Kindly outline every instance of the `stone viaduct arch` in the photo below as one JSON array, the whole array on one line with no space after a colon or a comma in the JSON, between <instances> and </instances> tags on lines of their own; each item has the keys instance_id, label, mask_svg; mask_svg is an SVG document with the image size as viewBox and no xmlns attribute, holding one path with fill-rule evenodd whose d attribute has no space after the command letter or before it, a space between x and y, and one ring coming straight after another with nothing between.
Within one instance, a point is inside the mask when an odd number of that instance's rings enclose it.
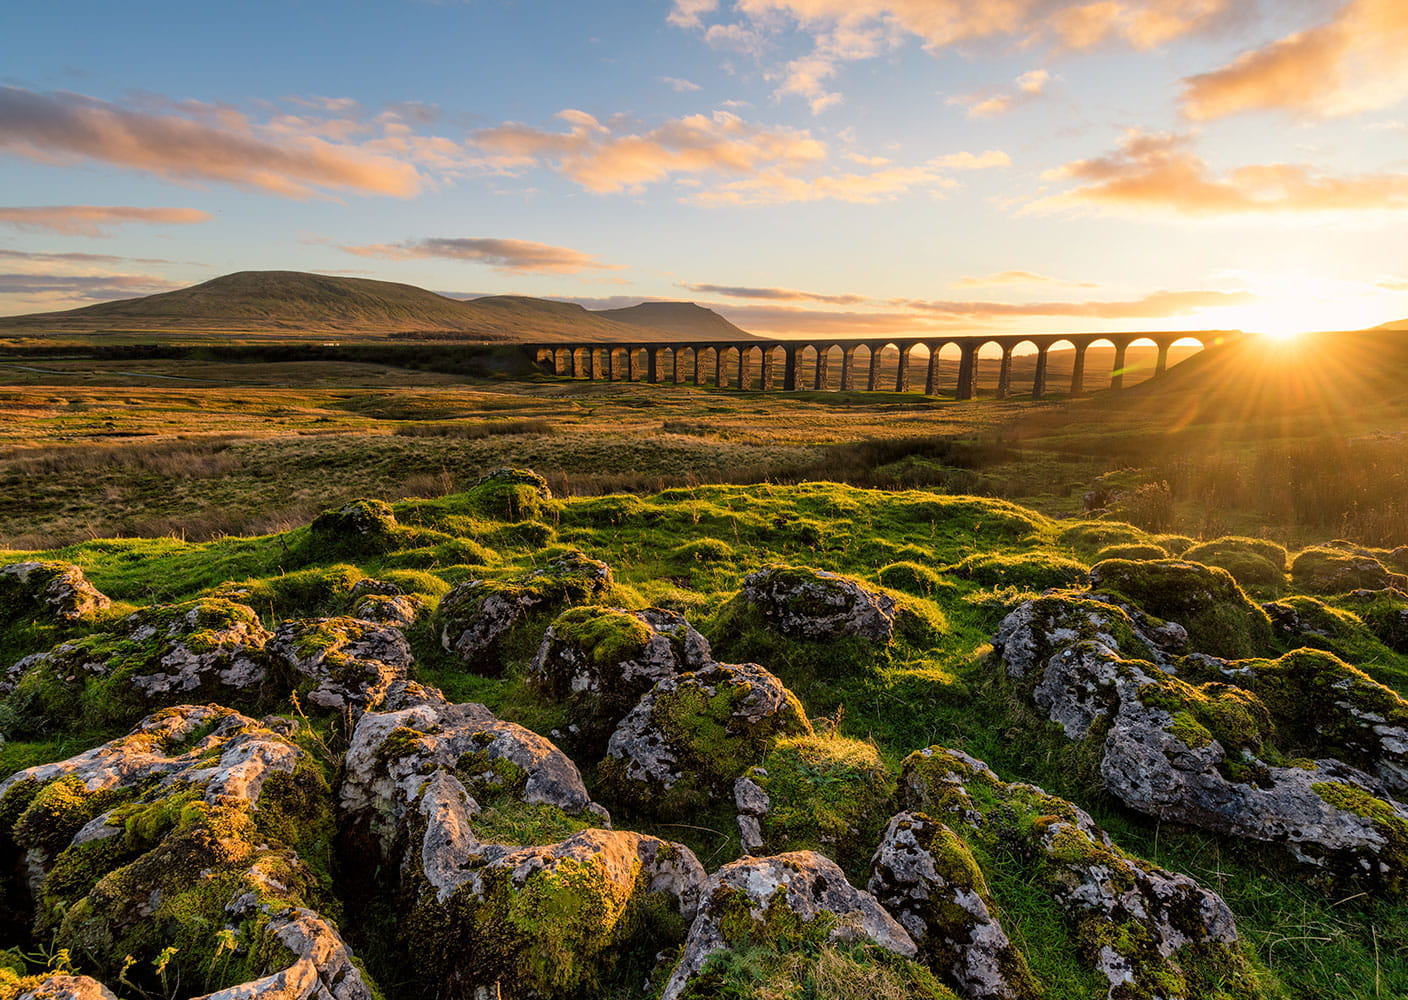
<instances>
[{"instance_id":1,"label":"stone viaduct arch","mask_svg":"<svg viewBox=\"0 0 1408 1000\"><path fill-rule=\"evenodd\" d=\"M1154 376L1162 374L1168 367L1170 348L1190 342L1204 349L1241 338L1240 331L1190 331L1025 335L950 336L882 339L854 338L803 340L699 341L528 345L537 363L554 375L590 380L705 385L764 391L835 390L914 392L937 395L956 363L954 395L959 401L976 397L979 354L986 350L986 372L997 359L996 397L1002 400L1025 390L1024 378L1019 384L1014 358L1031 359L1030 398L1043 399L1050 391L1052 353L1072 352L1067 393L1074 397L1105 388L1105 375L1087 372L1087 352L1094 346L1114 349L1108 388L1124 388L1130 346L1155 347Z\"/></svg>"}]
</instances>

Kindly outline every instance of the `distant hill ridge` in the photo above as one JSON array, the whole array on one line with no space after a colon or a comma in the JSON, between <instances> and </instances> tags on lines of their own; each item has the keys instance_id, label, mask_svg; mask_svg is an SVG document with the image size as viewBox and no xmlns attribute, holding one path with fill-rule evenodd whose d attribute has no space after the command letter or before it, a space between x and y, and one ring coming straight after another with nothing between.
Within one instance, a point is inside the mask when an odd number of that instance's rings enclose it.
<instances>
[{"instance_id":1,"label":"distant hill ridge","mask_svg":"<svg viewBox=\"0 0 1408 1000\"><path fill-rule=\"evenodd\" d=\"M716 340L750 340L752 336L708 309L689 303L647 303L625 309L590 311L576 304L505 294L466 300L452 299L409 284L290 271L240 271L180 290L54 312L0 318L0 331L32 334L93 332L111 329L169 333L208 331L384 335L401 334L482 342L660 341L706 336Z\"/></svg>"}]
</instances>

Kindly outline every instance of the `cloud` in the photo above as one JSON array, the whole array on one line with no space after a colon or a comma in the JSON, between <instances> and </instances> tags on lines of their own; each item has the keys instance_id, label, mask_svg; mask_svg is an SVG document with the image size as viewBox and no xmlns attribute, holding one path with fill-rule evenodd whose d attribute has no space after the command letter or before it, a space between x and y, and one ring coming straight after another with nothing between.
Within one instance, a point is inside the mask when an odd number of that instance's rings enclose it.
<instances>
[{"instance_id":1,"label":"cloud","mask_svg":"<svg viewBox=\"0 0 1408 1000\"><path fill-rule=\"evenodd\" d=\"M1051 78L1046 70L1036 69L1023 74L1014 81L1014 89L1006 92L981 91L967 95L951 97L946 100L946 104L965 108L969 118L995 117L1006 112L1019 105L1033 100L1041 95Z\"/></svg>"},{"instance_id":2,"label":"cloud","mask_svg":"<svg viewBox=\"0 0 1408 1000\"><path fill-rule=\"evenodd\" d=\"M705 18L721 9L716 0L676 0L666 20L678 27L701 32L710 44L745 42L748 50L761 54L763 39L794 29L812 38L812 50L772 74L781 81L776 96L802 96L816 113L841 101L841 95L829 87L842 63L876 57L915 37L934 55L956 45L983 42L1005 42L1024 48L1043 46L1054 52L1088 49L1103 43L1122 43L1138 50L1151 50L1187 34L1212 28L1237 11L1235 0L914 0L735 0L726 17L706 25Z\"/></svg>"},{"instance_id":3,"label":"cloud","mask_svg":"<svg viewBox=\"0 0 1408 1000\"><path fill-rule=\"evenodd\" d=\"M43 230L69 235L106 236L108 227L130 223L187 225L205 222L213 218L209 213L189 208L146 208L122 206L100 206L68 205L62 206L0 207L0 224L23 230Z\"/></svg>"},{"instance_id":4,"label":"cloud","mask_svg":"<svg viewBox=\"0 0 1408 1000\"><path fill-rule=\"evenodd\" d=\"M782 127L770 128L750 123L730 112L716 111L711 115L698 114L670 120L653 128L633 132L630 124L618 118L605 123L584 112L568 108L556 116L568 125L568 131L545 130L514 122L472 133L471 142L485 154L484 166L507 171L542 165L552 168L587 189L599 193L639 191L646 185L680 175L751 174L770 166L794 167L825 159L826 147L806 131Z\"/></svg>"},{"instance_id":5,"label":"cloud","mask_svg":"<svg viewBox=\"0 0 1408 1000\"><path fill-rule=\"evenodd\" d=\"M1105 319L1149 319L1179 316L1209 308L1243 305L1256 301L1261 297L1246 291L1158 291L1133 300L1111 301L1010 303L985 301L902 300L911 308L930 313L981 320L1010 317L1083 317Z\"/></svg>"},{"instance_id":6,"label":"cloud","mask_svg":"<svg viewBox=\"0 0 1408 1000\"><path fill-rule=\"evenodd\" d=\"M76 252L36 252L0 249L0 259L16 260L26 262L61 263L80 265L131 263L154 264L172 264L171 260L155 258L131 258L122 256Z\"/></svg>"},{"instance_id":7,"label":"cloud","mask_svg":"<svg viewBox=\"0 0 1408 1000\"><path fill-rule=\"evenodd\" d=\"M686 79L667 76L663 76L658 79L669 86L678 93L691 92L697 91L701 89L699 85L691 81Z\"/></svg>"},{"instance_id":8,"label":"cloud","mask_svg":"<svg viewBox=\"0 0 1408 1000\"><path fill-rule=\"evenodd\" d=\"M1390 291L1397 292L1408 292L1408 278L1386 278L1376 282L1376 287Z\"/></svg>"},{"instance_id":9,"label":"cloud","mask_svg":"<svg viewBox=\"0 0 1408 1000\"><path fill-rule=\"evenodd\" d=\"M1383 173L1333 176L1306 165L1276 163L1243 166L1219 175L1191 149L1191 136L1128 130L1117 151L1104 157L1073 162L1047 174L1047 179L1079 182L1075 188L1031 202L1023 212L1074 208L1141 215L1153 212L1193 218L1209 218L1254 214L1283 214L1381 212L1408 208L1408 174Z\"/></svg>"},{"instance_id":10,"label":"cloud","mask_svg":"<svg viewBox=\"0 0 1408 1000\"><path fill-rule=\"evenodd\" d=\"M1342 116L1395 105L1408 94L1408 6L1400 0L1349 0L1326 23L1287 36L1260 48L1245 52L1224 68L1184 79L1183 114L1191 120L1202 121L1250 111L1274 109L1325 117Z\"/></svg>"},{"instance_id":11,"label":"cloud","mask_svg":"<svg viewBox=\"0 0 1408 1000\"><path fill-rule=\"evenodd\" d=\"M569 248L513 239L479 238L430 238L393 244L349 245L339 249L360 256L400 260L424 258L439 258L484 263L503 273L534 273L573 274L589 270L623 270L622 266L602 263L593 256Z\"/></svg>"},{"instance_id":12,"label":"cloud","mask_svg":"<svg viewBox=\"0 0 1408 1000\"><path fill-rule=\"evenodd\" d=\"M786 301L812 301L830 304L847 305L861 304L872 300L865 296L850 294L825 294L782 288L738 286L729 286L713 284L681 282L678 286L695 292L725 296L731 298Z\"/></svg>"},{"instance_id":13,"label":"cloud","mask_svg":"<svg viewBox=\"0 0 1408 1000\"><path fill-rule=\"evenodd\" d=\"M1024 270L1010 270L983 276L966 276L953 283L953 287L987 287L1009 285L1042 285L1075 288L1096 288L1099 284L1091 282L1078 282L1061 279Z\"/></svg>"},{"instance_id":14,"label":"cloud","mask_svg":"<svg viewBox=\"0 0 1408 1000\"><path fill-rule=\"evenodd\" d=\"M0 273L0 296L53 298L60 302L74 303L106 301L129 298L173 290L184 285L151 275L80 275L13 273Z\"/></svg>"},{"instance_id":15,"label":"cloud","mask_svg":"<svg viewBox=\"0 0 1408 1000\"><path fill-rule=\"evenodd\" d=\"M934 194L957 187L959 183L947 175L947 171L988 169L1010 165L1010 159L1005 152L991 150L978 155L962 152L939 157L917 166L886 166L864 173L852 172L808 177L769 169L749 178L725 183L693 195L687 200L706 205L759 205L830 200L849 203L872 204L890 201L912 192L925 191Z\"/></svg>"},{"instance_id":16,"label":"cloud","mask_svg":"<svg viewBox=\"0 0 1408 1000\"><path fill-rule=\"evenodd\" d=\"M239 111L183 101L169 113L135 110L72 93L37 93L15 87L0 87L0 150L41 162L61 164L96 161L143 171L174 180L190 182L217 182L298 199L338 192L407 197L418 193L426 181L414 164L404 159L411 144L406 136L383 138L383 149L313 136L284 119L260 126Z\"/></svg>"}]
</instances>

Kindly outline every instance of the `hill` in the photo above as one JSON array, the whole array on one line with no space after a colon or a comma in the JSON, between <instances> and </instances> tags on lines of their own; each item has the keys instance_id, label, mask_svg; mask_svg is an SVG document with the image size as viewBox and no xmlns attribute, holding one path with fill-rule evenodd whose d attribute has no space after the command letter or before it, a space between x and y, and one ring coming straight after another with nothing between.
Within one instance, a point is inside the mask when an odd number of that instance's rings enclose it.
<instances>
[{"instance_id":1,"label":"hill","mask_svg":"<svg viewBox=\"0 0 1408 1000\"><path fill-rule=\"evenodd\" d=\"M241 271L176 291L54 312L0 318L0 332L76 334L115 330L167 333L222 332L393 335L486 342L565 342L596 339L623 341L654 341L678 339L682 328L621 320L571 304L517 296L491 296L467 301L455 300L409 284L289 271ZM716 338L745 339L751 336L707 310L689 306L731 332Z\"/></svg>"},{"instance_id":2,"label":"hill","mask_svg":"<svg viewBox=\"0 0 1408 1000\"><path fill-rule=\"evenodd\" d=\"M1408 331L1408 319L1404 319L1382 324L1374 328L1378 330L1401 331Z\"/></svg>"},{"instance_id":3,"label":"hill","mask_svg":"<svg viewBox=\"0 0 1408 1000\"><path fill-rule=\"evenodd\" d=\"M713 340L739 340L751 336L715 312L691 302L644 302L632 307L598 311L597 315L620 322L672 331L686 337Z\"/></svg>"}]
</instances>

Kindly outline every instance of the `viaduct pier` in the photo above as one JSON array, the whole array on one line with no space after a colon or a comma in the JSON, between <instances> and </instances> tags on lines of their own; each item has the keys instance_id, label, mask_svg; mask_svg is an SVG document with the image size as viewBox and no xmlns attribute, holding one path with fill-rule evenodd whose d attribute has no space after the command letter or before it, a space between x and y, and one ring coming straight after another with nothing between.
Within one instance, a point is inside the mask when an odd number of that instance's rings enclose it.
<instances>
[{"instance_id":1,"label":"viaduct pier","mask_svg":"<svg viewBox=\"0 0 1408 1000\"><path fill-rule=\"evenodd\" d=\"M942 366L957 365L956 399L974 399L979 357L999 359L996 396L1003 399L1014 391L1013 358L1035 356L1030 398L1039 399L1047 393L1048 361L1053 349L1074 350L1069 395L1086 392L1086 354L1093 345L1108 345L1115 352L1110 388L1122 389L1128 349L1134 345L1156 347L1155 375L1167 368L1170 347L1189 340L1207 349L1245 336L1236 330L1072 334L787 340L627 342L529 345L537 362L555 375L595 380L706 385L770 391L825 390L831 388L831 372L839 367L839 390L887 390L938 394Z\"/></svg>"}]
</instances>

